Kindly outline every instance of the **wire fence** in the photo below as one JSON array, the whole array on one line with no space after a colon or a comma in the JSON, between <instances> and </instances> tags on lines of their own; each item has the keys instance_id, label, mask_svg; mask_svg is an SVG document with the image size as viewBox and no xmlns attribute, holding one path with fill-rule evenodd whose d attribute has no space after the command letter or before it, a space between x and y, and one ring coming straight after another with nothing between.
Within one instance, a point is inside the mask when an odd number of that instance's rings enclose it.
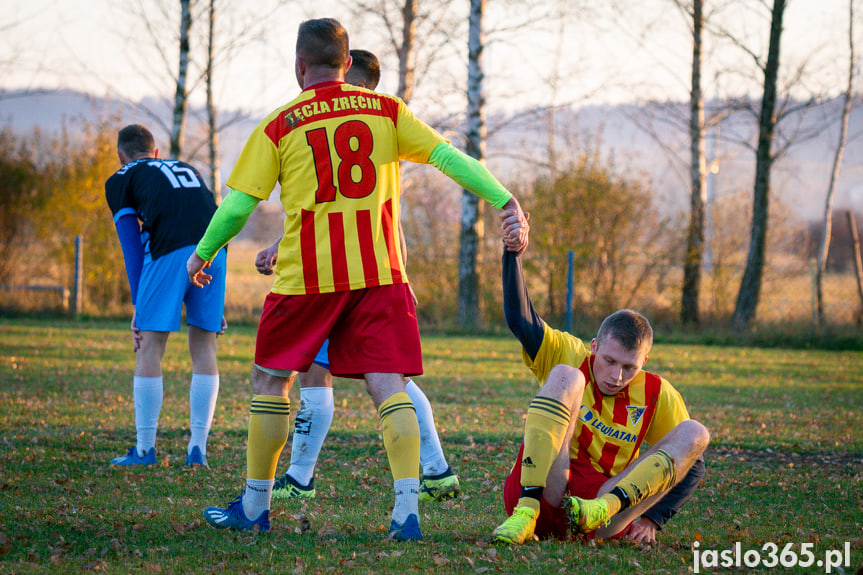
<instances>
[{"instance_id":1,"label":"wire fence","mask_svg":"<svg viewBox=\"0 0 863 575\"><path fill-rule=\"evenodd\" d=\"M650 271L641 274L638 284L620 285L617 295L597 294L589 273L575 268L571 302L567 302L567 281L550 284L525 272L531 297L537 310L550 325L565 328L566 304L570 303L576 326L595 330L601 318L620 307L637 309L659 324L673 326L679 323L682 275L682 266L643 261L631 263L629 267ZM764 271L759 301L753 326L816 326L815 262L790 258L769 264ZM421 327L428 329L457 329L458 291L457 258L455 254L416 255L411 258L409 275L418 300L418 315ZM265 296L271 287L272 278L255 273L252 263L259 245L231 244L226 293L226 316L228 321L257 322ZM699 305L701 325L707 328L730 326L744 266L727 266L707 268L703 271ZM863 304L855 270L827 271L823 280L823 315L821 325L863 330ZM0 314L53 313L72 313L69 294L74 292L74 286L42 284L0 286ZM503 328L505 321L503 316L499 257L486 257L481 266L480 294L482 325L490 329ZM109 305L88 301L89 286L84 285L82 312L89 316L122 316L132 313L128 301L115 301Z\"/></svg>"}]
</instances>

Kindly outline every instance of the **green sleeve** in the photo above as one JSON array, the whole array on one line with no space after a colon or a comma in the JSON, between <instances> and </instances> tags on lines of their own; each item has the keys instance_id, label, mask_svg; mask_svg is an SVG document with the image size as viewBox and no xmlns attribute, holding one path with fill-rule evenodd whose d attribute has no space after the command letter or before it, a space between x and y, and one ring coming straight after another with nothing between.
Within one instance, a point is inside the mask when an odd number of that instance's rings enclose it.
<instances>
[{"instance_id":1,"label":"green sleeve","mask_svg":"<svg viewBox=\"0 0 863 575\"><path fill-rule=\"evenodd\" d=\"M499 209L503 207L510 199L512 195L480 162L462 152L445 141L436 146L429 158L429 163L469 191Z\"/></svg>"},{"instance_id":2,"label":"green sleeve","mask_svg":"<svg viewBox=\"0 0 863 575\"><path fill-rule=\"evenodd\" d=\"M197 245L196 252L203 260L210 261L214 258L218 251L239 233L254 210L260 199L231 188L231 192L227 195L214 214L203 236Z\"/></svg>"}]
</instances>

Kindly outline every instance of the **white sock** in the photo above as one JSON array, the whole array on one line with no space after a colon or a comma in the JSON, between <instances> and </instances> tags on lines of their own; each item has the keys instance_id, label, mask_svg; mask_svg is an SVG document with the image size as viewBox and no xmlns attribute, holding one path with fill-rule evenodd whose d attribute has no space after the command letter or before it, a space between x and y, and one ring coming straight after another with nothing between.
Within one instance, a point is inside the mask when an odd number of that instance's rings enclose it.
<instances>
[{"instance_id":1,"label":"white sock","mask_svg":"<svg viewBox=\"0 0 863 575\"><path fill-rule=\"evenodd\" d=\"M133 376L133 389L135 412L135 419L137 439L137 451L140 456L144 456L155 444L158 426L158 421L163 398L163 377L149 377Z\"/></svg>"},{"instance_id":2,"label":"white sock","mask_svg":"<svg viewBox=\"0 0 863 575\"><path fill-rule=\"evenodd\" d=\"M194 446L198 446L202 454L206 456L206 445L214 414L219 388L219 374L209 375L192 373L189 396L190 412L190 426L191 436L187 450L189 453Z\"/></svg>"},{"instance_id":3,"label":"white sock","mask_svg":"<svg viewBox=\"0 0 863 575\"><path fill-rule=\"evenodd\" d=\"M270 500L274 483L274 480L264 480L246 479L247 486L242 499L243 510L247 518L252 521L256 520L262 513L270 508Z\"/></svg>"},{"instance_id":4,"label":"white sock","mask_svg":"<svg viewBox=\"0 0 863 575\"><path fill-rule=\"evenodd\" d=\"M394 481L395 502L392 514L392 519L402 525L410 514L415 514L419 520L418 507L418 497L420 481L418 478L408 478Z\"/></svg>"},{"instance_id":5,"label":"white sock","mask_svg":"<svg viewBox=\"0 0 863 575\"><path fill-rule=\"evenodd\" d=\"M307 486L314 476L315 467L323 444L333 419L334 410L333 389L329 387L310 387L300 389L300 406L296 415L292 440L290 467L287 472L301 485Z\"/></svg>"},{"instance_id":6,"label":"white sock","mask_svg":"<svg viewBox=\"0 0 863 575\"><path fill-rule=\"evenodd\" d=\"M414 406L420 430L420 459L424 476L433 476L438 475L446 471L448 467L441 445L436 428L431 404L424 393L411 378L406 384L406 391Z\"/></svg>"}]
</instances>

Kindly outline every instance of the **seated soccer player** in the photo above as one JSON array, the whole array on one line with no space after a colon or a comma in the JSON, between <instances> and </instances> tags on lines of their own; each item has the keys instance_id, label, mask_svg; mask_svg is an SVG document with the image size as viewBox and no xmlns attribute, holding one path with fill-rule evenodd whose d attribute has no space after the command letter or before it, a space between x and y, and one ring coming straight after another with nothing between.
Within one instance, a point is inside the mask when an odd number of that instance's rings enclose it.
<instances>
[{"instance_id":1,"label":"seated soccer player","mask_svg":"<svg viewBox=\"0 0 863 575\"><path fill-rule=\"evenodd\" d=\"M501 543L520 544L535 536L566 538L570 532L603 539L626 536L635 541L654 543L656 532L681 508L706 473L702 455L710 440L706 427L691 419L680 395L667 380L643 370L654 335L647 319L632 310L619 310L606 318L589 346L571 334L552 329L539 317L528 296L519 255L509 252L503 255L503 286L505 315L509 328L522 344L524 361L542 386L528 408L522 447L503 490L508 519L495 529L492 537Z\"/></svg>"}]
</instances>

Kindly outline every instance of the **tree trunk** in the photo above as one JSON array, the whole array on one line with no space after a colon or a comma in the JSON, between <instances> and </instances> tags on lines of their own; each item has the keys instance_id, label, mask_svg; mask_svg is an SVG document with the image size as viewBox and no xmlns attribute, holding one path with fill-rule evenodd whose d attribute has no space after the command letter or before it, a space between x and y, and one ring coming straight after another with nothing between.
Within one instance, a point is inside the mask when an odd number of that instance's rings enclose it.
<instances>
[{"instance_id":1,"label":"tree trunk","mask_svg":"<svg viewBox=\"0 0 863 575\"><path fill-rule=\"evenodd\" d=\"M863 258L861 258L861 251L859 237L855 219L853 213L849 210L847 213L848 224L851 237L855 268L857 289L859 302L859 311L856 322L859 326L863 321Z\"/></svg>"},{"instance_id":2,"label":"tree trunk","mask_svg":"<svg viewBox=\"0 0 863 575\"><path fill-rule=\"evenodd\" d=\"M403 20L402 39L402 43L399 49L399 79L397 96L407 103L411 98L414 84L413 77L415 65L414 61L415 55L414 43L416 34L416 17L418 6L417 0L405 0L404 6L402 12Z\"/></svg>"},{"instance_id":3,"label":"tree trunk","mask_svg":"<svg viewBox=\"0 0 863 575\"><path fill-rule=\"evenodd\" d=\"M765 76L759 122L758 144L756 154L756 169L754 186L752 219L749 252L732 320L734 329L741 331L748 328L755 316L759 300L765 261L769 206L770 175L773 159L771 150L776 122L775 113L777 94L777 81L780 58L780 40L782 32L782 23L786 0L774 0L771 19L771 28L767 61L763 71Z\"/></svg>"},{"instance_id":4,"label":"tree trunk","mask_svg":"<svg viewBox=\"0 0 863 575\"><path fill-rule=\"evenodd\" d=\"M208 37L206 81L208 124L208 140L210 175L210 189L218 206L221 200L221 183L219 149L219 133L216 107L214 103L213 90L213 64L215 13L215 0L210 0L209 7Z\"/></svg>"},{"instance_id":5,"label":"tree trunk","mask_svg":"<svg viewBox=\"0 0 863 575\"><path fill-rule=\"evenodd\" d=\"M705 243L706 168L704 142L704 106L701 85L703 13L702 0L693 0L693 52L691 78L690 116L689 127L691 147L690 179L691 185L690 210L690 220L685 257L681 305L681 319L683 323L699 324L699 299Z\"/></svg>"},{"instance_id":6,"label":"tree trunk","mask_svg":"<svg viewBox=\"0 0 863 575\"><path fill-rule=\"evenodd\" d=\"M189 33L191 25L191 15L190 6L191 0L180 0L181 12L181 17L179 51L179 67L178 71L174 104L172 128L170 140L170 158L177 159L181 157L185 126L187 103L187 77L190 47L189 40Z\"/></svg>"},{"instance_id":7,"label":"tree trunk","mask_svg":"<svg viewBox=\"0 0 863 575\"><path fill-rule=\"evenodd\" d=\"M460 237L459 267L458 321L461 326L471 329L478 327L480 322L479 285L480 246L483 235L482 218L482 205L478 197L463 189ZM468 53L468 98L466 144L466 153L482 162L484 155L486 130L484 112L483 80L484 76L482 58L484 45L483 22L486 0L470 0Z\"/></svg>"},{"instance_id":8,"label":"tree trunk","mask_svg":"<svg viewBox=\"0 0 863 575\"><path fill-rule=\"evenodd\" d=\"M854 97L854 79L856 62L853 36L854 0L849 0L849 42L850 54L847 89L844 95L844 102L840 125L840 134L830 178L825 203L823 232L818 251L816 271L816 321L819 326L823 324L824 319L823 300L823 278L829 253L832 231L832 214L835 191L835 185L842 161L847 138L847 131L852 102Z\"/></svg>"}]
</instances>

